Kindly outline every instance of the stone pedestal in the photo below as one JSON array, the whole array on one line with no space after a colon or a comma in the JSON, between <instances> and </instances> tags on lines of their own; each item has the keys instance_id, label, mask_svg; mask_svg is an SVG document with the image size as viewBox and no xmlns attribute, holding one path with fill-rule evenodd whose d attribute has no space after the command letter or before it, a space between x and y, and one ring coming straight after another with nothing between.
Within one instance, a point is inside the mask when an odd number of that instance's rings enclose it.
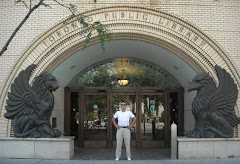
<instances>
[{"instance_id":1,"label":"stone pedestal","mask_svg":"<svg viewBox=\"0 0 240 164\"><path fill-rule=\"evenodd\" d=\"M68 136L70 137L63 137L65 136L58 138L26 138L4 137L0 137L0 158L23 158L42 159L70 159L74 154L74 137Z\"/></svg>"},{"instance_id":2,"label":"stone pedestal","mask_svg":"<svg viewBox=\"0 0 240 164\"><path fill-rule=\"evenodd\" d=\"M171 128L171 159L176 159L177 157L177 139L176 141L177 137L177 125L174 123L172 123Z\"/></svg>"},{"instance_id":3,"label":"stone pedestal","mask_svg":"<svg viewBox=\"0 0 240 164\"><path fill-rule=\"evenodd\" d=\"M201 139L193 138L179 137L177 138L178 146L178 159L212 159L225 158L229 158L240 157L240 138L199 138Z\"/></svg>"}]
</instances>

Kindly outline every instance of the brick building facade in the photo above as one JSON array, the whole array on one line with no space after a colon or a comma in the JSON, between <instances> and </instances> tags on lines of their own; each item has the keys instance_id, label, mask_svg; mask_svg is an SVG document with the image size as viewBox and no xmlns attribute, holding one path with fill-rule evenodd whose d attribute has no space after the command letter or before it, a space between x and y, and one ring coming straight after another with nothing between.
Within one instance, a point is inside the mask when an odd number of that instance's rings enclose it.
<instances>
[{"instance_id":1,"label":"brick building facade","mask_svg":"<svg viewBox=\"0 0 240 164\"><path fill-rule=\"evenodd\" d=\"M165 48L170 47L169 50L182 58L191 66L196 73L207 72L212 72L210 65L218 64L227 70L234 77L235 83L239 86L240 59L239 55L240 49L240 1L236 0L130 0L98 0L96 4L91 0L67 0L63 2L67 4L72 3L78 6L78 13L85 12L86 15L93 16L93 19L99 19L109 25L111 30L117 34L117 40L129 39L128 32L136 40L142 40L154 44L154 39L150 41L149 37L158 34L166 38L170 44L164 47L162 42L156 44ZM54 32L60 29L64 31L64 27L60 21L70 15L70 12L66 9L49 1L52 7L50 8L42 6L34 12L28 20L19 31L9 46L7 51L0 58L0 91L1 95L0 104L0 136L10 136L10 122L3 117L5 112L6 99L6 95L13 78L17 75L17 71L24 69L31 63L35 63L40 65L34 74L37 74L43 70L54 71L58 64L62 63L66 58L60 55L64 54L57 49L55 54L60 54L56 58L55 66L50 66L54 61L49 61L47 56L42 52L47 49L52 45L48 38L55 35ZM0 47L2 47L16 27L24 17L28 11L23 4L14 4L15 1L1 0L0 5L0 10L1 14L0 21ZM188 120L191 107L192 98L190 94L185 93L184 100L185 119L184 126L193 122ZM181 43L173 40L177 37L185 37L185 41ZM237 115L240 115L239 110L240 101L238 98L236 109ZM161 28L155 24L161 22L160 18L154 18L164 16ZM179 50L189 49L189 54L184 57L184 52L180 52ZM69 54L76 52L73 45L69 49ZM71 45L70 41L64 45L56 42L53 44L65 46ZM201 55L196 56L194 50L198 48ZM114 19L113 13L118 14L118 18ZM240 136L237 128L235 136ZM171 48L172 45L178 47L178 49ZM205 55L206 61L201 61ZM185 30L181 34L181 27ZM93 41L92 44L98 43L98 41ZM141 19L136 14L140 13ZM36 47L41 44L43 47ZM137 32L138 27L141 32ZM216 74L212 74L216 79ZM136 23L139 19L140 23ZM148 35L148 38L143 37ZM190 57L195 61L193 62ZM140 36L132 35L135 34Z\"/></svg>"}]
</instances>

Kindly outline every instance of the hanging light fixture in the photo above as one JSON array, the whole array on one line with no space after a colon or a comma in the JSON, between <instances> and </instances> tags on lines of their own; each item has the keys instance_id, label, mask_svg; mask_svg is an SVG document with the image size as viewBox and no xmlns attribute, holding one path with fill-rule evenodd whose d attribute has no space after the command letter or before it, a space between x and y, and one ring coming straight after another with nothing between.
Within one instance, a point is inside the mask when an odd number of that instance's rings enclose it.
<instances>
[{"instance_id":1,"label":"hanging light fixture","mask_svg":"<svg viewBox=\"0 0 240 164\"><path fill-rule=\"evenodd\" d=\"M125 86L126 85L129 83L129 80L123 79L122 80L118 80L119 85Z\"/></svg>"},{"instance_id":2,"label":"hanging light fixture","mask_svg":"<svg viewBox=\"0 0 240 164\"><path fill-rule=\"evenodd\" d=\"M122 86L124 86L128 84L129 83L129 79L128 81L125 75L120 79L118 80L118 84ZM122 69L123 73L125 70L126 69Z\"/></svg>"}]
</instances>

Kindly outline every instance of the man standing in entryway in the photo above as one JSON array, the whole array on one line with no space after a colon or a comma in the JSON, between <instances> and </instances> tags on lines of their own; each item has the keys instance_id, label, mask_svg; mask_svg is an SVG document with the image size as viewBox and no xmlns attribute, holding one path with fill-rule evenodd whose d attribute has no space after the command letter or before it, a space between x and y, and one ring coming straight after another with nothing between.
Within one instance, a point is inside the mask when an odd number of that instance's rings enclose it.
<instances>
[{"instance_id":1,"label":"man standing in entryway","mask_svg":"<svg viewBox=\"0 0 240 164\"><path fill-rule=\"evenodd\" d=\"M122 144L124 138L124 144L125 142L127 160L131 160L130 145L131 134L130 129L134 124L136 122L136 118L132 112L126 110L127 105L126 101L122 101L121 104L121 111L117 111L114 115L112 119L114 125L117 129L116 140L117 140L116 153L116 159L114 160L119 160L121 156L122 148ZM118 123L116 123L116 119L118 119ZM132 119L131 125L130 123L130 119Z\"/></svg>"}]
</instances>

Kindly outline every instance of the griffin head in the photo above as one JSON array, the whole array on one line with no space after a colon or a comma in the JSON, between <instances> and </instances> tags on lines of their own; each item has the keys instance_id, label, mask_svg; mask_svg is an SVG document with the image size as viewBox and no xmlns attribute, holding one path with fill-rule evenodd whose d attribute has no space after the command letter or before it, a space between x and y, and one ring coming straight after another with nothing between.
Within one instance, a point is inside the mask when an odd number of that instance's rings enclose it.
<instances>
[{"instance_id":1,"label":"griffin head","mask_svg":"<svg viewBox=\"0 0 240 164\"><path fill-rule=\"evenodd\" d=\"M40 87L44 89L45 90L54 91L57 89L58 89L59 86L56 78L51 74L47 72L43 72L35 79L37 80L35 80L33 85L34 89L38 90L38 87L42 86Z\"/></svg>"},{"instance_id":2,"label":"griffin head","mask_svg":"<svg viewBox=\"0 0 240 164\"><path fill-rule=\"evenodd\" d=\"M59 87L57 80L53 75L47 72L44 72L39 75L42 76L45 80L45 84L49 90L54 91L58 89Z\"/></svg>"},{"instance_id":3,"label":"griffin head","mask_svg":"<svg viewBox=\"0 0 240 164\"><path fill-rule=\"evenodd\" d=\"M210 73L201 73L203 74L199 74L194 77L192 81L188 87L188 90L189 92L195 90L199 90L205 86L210 85L211 85L215 84L212 77L208 74Z\"/></svg>"}]
</instances>

